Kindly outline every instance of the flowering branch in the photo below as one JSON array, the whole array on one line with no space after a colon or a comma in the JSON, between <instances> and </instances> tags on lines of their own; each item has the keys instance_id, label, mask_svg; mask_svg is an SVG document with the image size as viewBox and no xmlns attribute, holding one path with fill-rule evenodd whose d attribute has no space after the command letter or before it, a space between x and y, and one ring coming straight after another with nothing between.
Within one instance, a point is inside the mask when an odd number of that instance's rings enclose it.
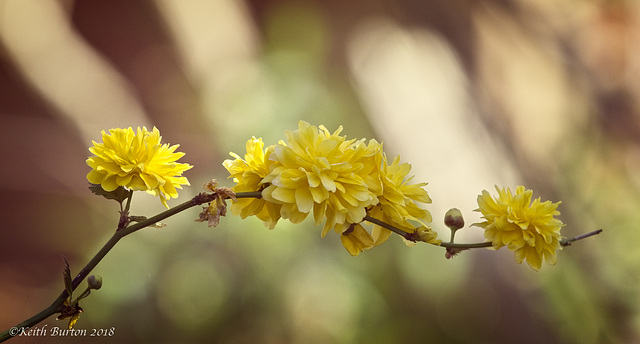
<instances>
[{"instance_id":1,"label":"flowering branch","mask_svg":"<svg viewBox=\"0 0 640 344\"><path fill-rule=\"evenodd\" d=\"M403 231L391 225L369 216L365 216L364 220L381 226L399 235L405 239L411 241L419 241L414 234ZM432 245L441 246L446 248L459 249L464 249L487 248L492 246L492 242L466 243L442 242L441 243ZM572 237L560 240L560 245L564 247L569 246L574 242L580 240L599 234L604 230L600 229Z\"/></svg>"},{"instance_id":2,"label":"flowering branch","mask_svg":"<svg viewBox=\"0 0 640 344\"><path fill-rule=\"evenodd\" d=\"M532 201L532 192L519 185L513 194L509 188L496 188L499 197L493 197L485 190L477 199L484 221L473 225L483 228L486 242L461 244L454 241L456 231L464 227L464 220L460 211L454 208L445 215L445 225L452 230L450 242L441 242L429 226L432 220L430 212L417 204L431 202L423 183L411 184L410 165L397 157L390 162L382 150L382 144L374 140L348 140L340 134L342 126L332 134L324 126L316 127L301 121L298 130L286 132L287 139L265 149L262 139L253 138L247 141L244 159L234 153L223 164L236 184L233 188L219 187L215 179L204 185L206 191L171 209L166 200L178 197L177 190L190 183L181 174L194 166L177 162L185 153L175 152L179 145L162 144L158 129L150 131L144 128L113 129L102 133L103 143L93 142L87 164L93 169L86 175L93 193L120 202L120 216L117 228L112 236L72 281L67 263L64 274L65 288L49 307L0 335L0 342L7 340L56 313L60 313L59 319L70 318L69 329L73 327L82 310L77 301L89 295L90 290L102 287L101 278L88 275L122 238L143 228L158 225L160 221L198 205L206 204L196 221L207 221L210 226L217 226L227 211L227 200L232 200L231 211L243 218L256 215L272 230L281 217L297 224L312 213L316 224L324 223L322 237L332 230L340 234L341 242L350 254L354 256L387 240L391 233L397 233L410 244L419 241L446 248L446 258L451 258L463 250L490 247L497 249L505 245L515 253L515 259L519 264L525 260L535 270L539 270L543 260L554 265L557 259L556 251L577 241L600 233L601 229L569 238L562 238L560 231L564 225L556 216L559 203L543 202L539 198ZM145 191L158 197L167 210L149 218L129 215L133 191ZM78 298L72 299L71 295L85 278L90 286ZM364 221L374 224L371 234L360 224Z\"/></svg>"},{"instance_id":3,"label":"flowering branch","mask_svg":"<svg viewBox=\"0 0 640 344\"><path fill-rule=\"evenodd\" d=\"M421 240L415 233L411 233L400 229L392 225L367 215L363 219L363 220L385 228L407 240L415 242ZM487 248L492 246L492 242L462 243L454 243L453 240L450 242L433 243L429 242L426 243L453 249L464 249ZM564 247L569 246L574 242L580 240L599 234L604 230L599 229L594 231L582 234L569 238L560 239L560 245ZM254 191L252 192L240 192L235 194L236 198L254 198L258 199L262 198L262 193L259 191ZM445 219L445 223L447 223L447 219ZM455 233L454 229L451 233Z\"/></svg>"},{"instance_id":4,"label":"flowering branch","mask_svg":"<svg viewBox=\"0 0 640 344\"><path fill-rule=\"evenodd\" d=\"M385 228L407 240L412 242L421 241L419 235L415 232L408 232L400 229L392 225L367 215L363 219L363 220ZM428 241L424 241L430 244L456 250L458 251L463 250L481 248L487 248L493 245L492 241L472 243L457 243L453 242L453 234L451 242L445 242L433 243ZM564 238L559 241L559 244L564 247L569 246L574 242L580 240L599 234L604 230L599 229L594 231L582 234L569 238ZM244 192L235 194L237 198L262 198L262 195L260 191L255 191L253 192ZM462 227L465 221L462 221L462 225L455 229L452 228L452 234ZM445 218L445 223L448 223L446 216Z\"/></svg>"}]
</instances>

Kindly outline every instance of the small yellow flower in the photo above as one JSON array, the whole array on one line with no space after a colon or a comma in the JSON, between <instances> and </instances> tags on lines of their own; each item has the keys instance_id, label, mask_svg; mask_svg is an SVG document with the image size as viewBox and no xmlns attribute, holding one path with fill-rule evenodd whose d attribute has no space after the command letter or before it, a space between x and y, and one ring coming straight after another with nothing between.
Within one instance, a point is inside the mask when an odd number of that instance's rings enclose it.
<instances>
[{"instance_id":1,"label":"small yellow flower","mask_svg":"<svg viewBox=\"0 0 640 344\"><path fill-rule=\"evenodd\" d=\"M343 136L339 136L342 126L332 134L324 126L316 127L300 120L298 130L286 132L287 140L278 142L269 158L278 164L272 166L269 174L261 182L270 184L263 190L262 195L265 200L282 206L280 212L281 216L296 224L303 221L312 210L316 224L326 221L321 234L324 237L332 227L339 233L344 232L351 224L361 222L366 214L366 207L377 204L378 200L368 183L375 183L375 178L371 178L372 162L376 160L375 156L381 153L381 146L374 139L367 145L363 141L348 140Z\"/></svg>"},{"instance_id":2,"label":"small yellow flower","mask_svg":"<svg viewBox=\"0 0 640 344\"><path fill-rule=\"evenodd\" d=\"M343 245L352 256L356 256L365 249L373 247L374 241L370 234L359 224L351 224L348 229L341 234L341 241Z\"/></svg>"},{"instance_id":3,"label":"small yellow flower","mask_svg":"<svg viewBox=\"0 0 640 344\"><path fill-rule=\"evenodd\" d=\"M234 160L227 159L223 162L223 166L228 170L236 185L232 188L234 192L250 192L263 190L267 185L261 180L270 173L270 167L275 163L267 158L273 152L274 146L269 146L265 151L263 140L259 138L252 137L246 144L246 148L247 152L243 159L235 153L230 153ZM249 216L255 215L260 219L272 230L280 218L280 211L281 205L266 201L262 198L258 199L252 198L242 198L231 204L231 212L235 215L239 215L243 219Z\"/></svg>"},{"instance_id":4,"label":"small yellow flower","mask_svg":"<svg viewBox=\"0 0 640 344\"><path fill-rule=\"evenodd\" d=\"M549 201L541 202L539 197L531 202L533 190L525 190L525 186L518 186L514 195L509 188L500 189L496 186L498 197L494 198L485 190L478 197L479 212L481 212L485 221L474 225L484 228L484 235L486 240L492 242L494 249L507 245L510 250L515 252L515 260L519 263L526 259L529 266L535 270L540 270L543 258L549 264L554 265L557 261L556 251L561 249L560 241L562 237L560 231L564 224L553 216L561 214L556 210L560 202L553 203Z\"/></svg>"},{"instance_id":5,"label":"small yellow flower","mask_svg":"<svg viewBox=\"0 0 640 344\"><path fill-rule=\"evenodd\" d=\"M410 184L413 177L406 178L411 169L411 165L407 163L401 164L399 156L389 165L384 154L380 174L382 182L382 193L379 197L379 204L375 206L369 211L369 215L409 233L414 233L420 227L421 240L434 244L439 243L435 232L425 233L431 229L426 225L432 222L431 214L426 210L419 207L415 202L426 203L431 203L431 199L423 188L427 183ZM372 234L374 239L374 246L385 242L392 232L375 224ZM418 227L412 223L416 223Z\"/></svg>"},{"instance_id":6,"label":"small yellow flower","mask_svg":"<svg viewBox=\"0 0 640 344\"><path fill-rule=\"evenodd\" d=\"M131 190L144 191L159 197L163 205L168 208L167 200L178 196L176 188L182 189L182 185L190 185L186 177L182 177L183 172L193 167L187 164L175 162L185 154L180 152L175 152L179 145L160 144L161 137L156 127L150 132L144 127L138 127L136 132L130 127L126 129L110 129L108 134L102 130L102 143L93 142L93 146L88 150L96 156L88 157L86 162L92 169L87 176L89 183L98 184L106 191L112 191L121 186Z\"/></svg>"}]
</instances>

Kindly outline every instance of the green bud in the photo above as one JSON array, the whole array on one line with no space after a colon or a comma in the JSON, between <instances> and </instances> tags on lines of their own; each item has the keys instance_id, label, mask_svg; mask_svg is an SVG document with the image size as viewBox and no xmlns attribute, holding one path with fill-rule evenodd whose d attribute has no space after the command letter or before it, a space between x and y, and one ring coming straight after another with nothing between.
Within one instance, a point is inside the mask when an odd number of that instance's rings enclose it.
<instances>
[{"instance_id":1,"label":"green bud","mask_svg":"<svg viewBox=\"0 0 640 344\"><path fill-rule=\"evenodd\" d=\"M102 284L102 279L100 275L90 275L87 279L88 285L88 289L93 289L97 290L101 288Z\"/></svg>"},{"instance_id":2,"label":"green bud","mask_svg":"<svg viewBox=\"0 0 640 344\"><path fill-rule=\"evenodd\" d=\"M464 220L462 214L460 210L456 208L453 208L448 211L445 215L444 221L445 225L453 231L456 231L464 227Z\"/></svg>"}]
</instances>

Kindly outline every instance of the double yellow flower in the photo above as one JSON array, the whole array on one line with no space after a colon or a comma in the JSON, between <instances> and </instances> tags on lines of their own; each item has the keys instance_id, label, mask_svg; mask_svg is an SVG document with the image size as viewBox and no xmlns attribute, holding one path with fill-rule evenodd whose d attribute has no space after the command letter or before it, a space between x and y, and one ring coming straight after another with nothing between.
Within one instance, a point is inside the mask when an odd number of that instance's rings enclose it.
<instances>
[{"instance_id":1,"label":"double yellow flower","mask_svg":"<svg viewBox=\"0 0 640 344\"><path fill-rule=\"evenodd\" d=\"M426 183L412 184L407 176L411 168L409 164L400 164L398 157L389 165L380 143L375 140L348 140L340 134L342 127L331 133L323 126L316 127L300 120L298 130L286 132L286 139L265 149L262 139L251 138L246 144L247 152L243 158L232 152L233 160L227 160L223 163L236 183L233 190L237 192L262 190L262 199L241 199L231 206L232 213L245 217L255 215L272 229L281 217L297 224L302 221L312 212L316 225L325 222L321 233L323 237L332 229L341 234L342 243L352 255L357 255L364 250L384 242L390 234L389 230L375 225L371 235L360 224L366 215L375 216L379 219L410 233L418 231L428 234L420 237L437 244L436 234L427 226L431 221L431 214L418 206L415 202L430 203L431 199L423 188Z\"/></svg>"},{"instance_id":2,"label":"double yellow flower","mask_svg":"<svg viewBox=\"0 0 640 344\"><path fill-rule=\"evenodd\" d=\"M179 145L160 144L161 137L156 127L150 133L145 127L139 128L135 131L130 127L126 129L111 129L108 133L102 131L102 143L93 142L93 146L88 150L96 156L88 157L86 162L92 169L87 176L89 183L98 184L106 191L112 191L121 186L136 191L145 191L159 197L163 205L168 208L167 199L179 197L176 189L182 189L182 185L190 185L187 179L181 176L183 172L194 167L184 163L176 163L185 153L175 152Z\"/></svg>"}]
</instances>

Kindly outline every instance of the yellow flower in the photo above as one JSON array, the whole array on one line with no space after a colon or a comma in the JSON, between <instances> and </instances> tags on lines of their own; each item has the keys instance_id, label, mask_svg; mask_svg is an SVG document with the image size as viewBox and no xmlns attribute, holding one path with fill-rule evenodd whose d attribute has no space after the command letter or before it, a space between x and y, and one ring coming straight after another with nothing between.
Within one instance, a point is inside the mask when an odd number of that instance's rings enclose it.
<instances>
[{"instance_id":1,"label":"yellow flower","mask_svg":"<svg viewBox=\"0 0 640 344\"><path fill-rule=\"evenodd\" d=\"M262 199L241 199L232 205L232 211L244 218L251 215L257 215L273 228L280 217L287 219L294 223L302 222L312 211L316 225L324 222L322 233L323 238L332 229L341 234L341 241L350 254L357 255L364 250L384 242L392 231L374 225L373 236L360 224L367 215L377 218L411 234L408 239L438 244L437 235L427 225L431 220L431 214L418 206L417 202L430 203L431 199L423 188L427 183L411 184L412 177L406 178L412 167L408 164L400 164L399 156L389 165L380 145L376 140L347 140L345 136L341 136L342 126L332 133L323 126L316 127L300 120L297 130L286 132L286 139L265 149L262 140L253 138L247 142L244 159L233 153L234 160L228 160L223 163L236 183L235 192L261 191Z\"/></svg>"},{"instance_id":2,"label":"yellow flower","mask_svg":"<svg viewBox=\"0 0 640 344\"><path fill-rule=\"evenodd\" d=\"M351 224L348 229L341 234L341 241L343 245L352 256L356 256L365 249L373 247L374 240L369 233L359 224Z\"/></svg>"},{"instance_id":3,"label":"yellow flower","mask_svg":"<svg viewBox=\"0 0 640 344\"><path fill-rule=\"evenodd\" d=\"M270 184L261 193L266 201L281 205L280 215L294 223L302 222L312 210L316 224L326 221L322 231L323 238L332 227L339 233L344 232L351 224L361 222L366 214L366 208L379 202L373 190L377 181L371 175L375 168L376 155L381 154L381 145L372 139L367 146L363 140L346 140L344 136L338 136L343 127L339 127L332 135L324 126L316 127L300 120L298 130L286 132L287 140L277 144L269 158L277 163L272 166L269 174L261 182Z\"/></svg>"},{"instance_id":4,"label":"yellow flower","mask_svg":"<svg viewBox=\"0 0 640 344\"><path fill-rule=\"evenodd\" d=\"M427 224L432 221L431 214L426 210L419 207L415 202L431 203L431 199L423 188L427 183L410 184L413 177L406 178L411 169L411 165L407 163L400 164L400 156L396 157L390 166L385 155L383 155L380 176L382 183L382 193L378 198L380 203L369 211L369 215L409 233L419 233L420 240L435 244L439 243L436 233L431 231ZM374 224L373 237L375 246L384 243L392 232L380 226ZM409 221L417 223L417 227Z\"/></svg>"},{"instance_id":5,"label":"yellow flower","mask_svg":"<svg viewBox=\"0 0 640 344\"><path fill-rule=\"evenodd\" d=\"M144 191L159 197L163 205L168 208L167 200L178 196L176 188L182 189L181 185L190 185L186 177L182 177L183 172L193 167L187 164L175 162L185 154L175 151L180 145L160 144L161 138L158 129L154 127L150 133L145 127L138 127L136 132L130 127L126 129L110 129L108 134L102 130L102 143L93 142L93 146L88 150L96 156L88 157L86 162L92 169L87 176L89 183L100 184L105 191L112 191L121 186L131 190Z\"/></svg>"},{"instance_id":6,"label":"yellow flower","mask_svg":"<svg viewBox=\"0 0 640 344\"><path fill-rule=\"evenodd\" d=\"M557 261L556 251L561 249L560 241L561 237L560 231L564 224L553 216L561 214L556 210L560 202L553 203L549 201L541 202L539 197L531 202L533 190L525 190L524 186L518 186L514 195L509 188L500 189L496 186L499 196L495 199L485 190L478 197L479 209L475 210L481 212L485 221L476 225L485 229L484 235L486 240L492 242L494 249L507 245L510 250L515 252L515 260L520 264L525 258L531 269L540 270L543 258L549 264L554 265Z\"/></svg>"},{"instance_id":7,"label":"yellow flower","mask_svg":"<svg viewBox=\"0 0 640 344\"><path fill-rule=\"evenodd\" d=\"M243 159L235 153L229 153L235 160L224 160L223 165L228 171L236 184L232 189L235 193L244 192L260 191L268 185L262 182L262 179L269 174L270 168L275 163L267 158L273 152L274 146L268 146L265 152L264 148L264 144L261 138L252 137L246 144L246 148L247 152ZM260 219L271 229L273 229L280 217L280 211L281 205L265 201L264 199L246 198L242 198L231 204L231 212L235 215L239 215L243 219L254 214Z\"/></svg>"}]
</instances>

